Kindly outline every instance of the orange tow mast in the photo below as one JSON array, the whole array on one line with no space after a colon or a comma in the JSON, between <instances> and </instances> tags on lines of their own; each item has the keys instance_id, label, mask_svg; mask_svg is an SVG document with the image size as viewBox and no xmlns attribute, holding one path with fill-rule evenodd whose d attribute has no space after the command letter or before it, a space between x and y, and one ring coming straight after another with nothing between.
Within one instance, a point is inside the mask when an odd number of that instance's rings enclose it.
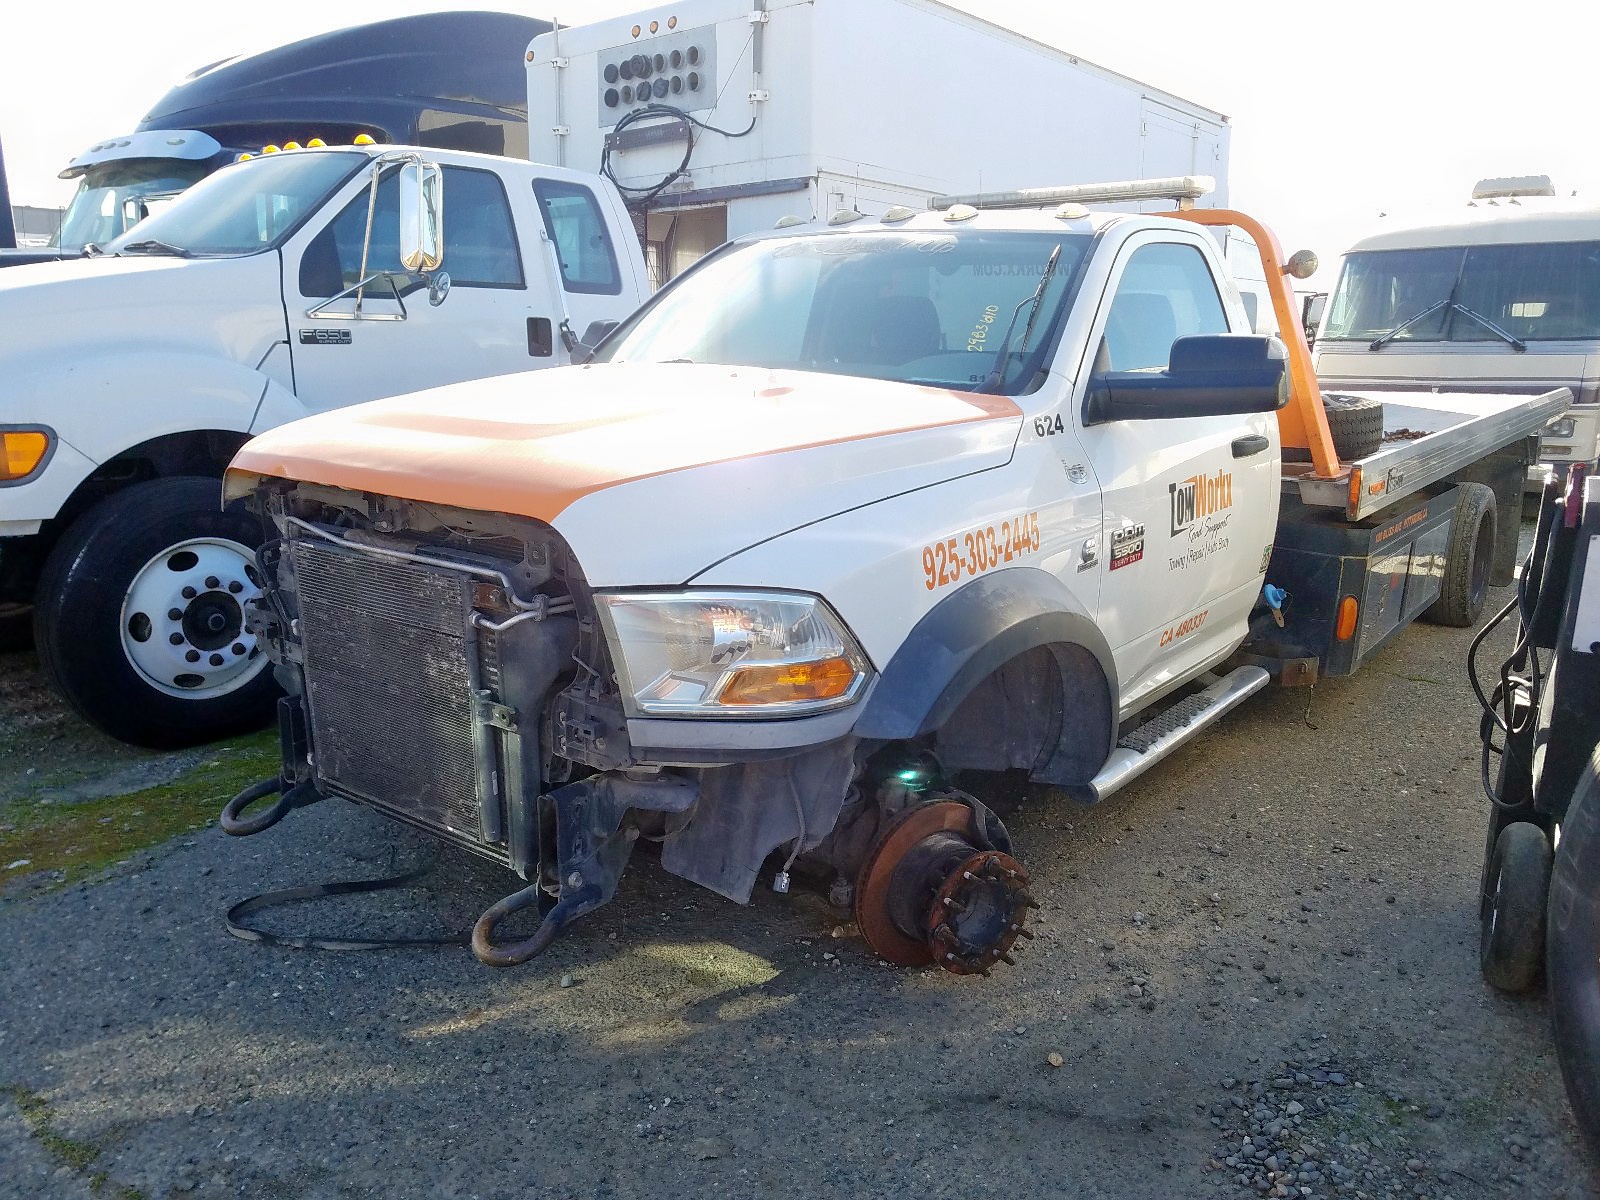
<instances>
[{"instance_id":1,"label":"orange tow mast","mask_svg":"<svg viewBox=\"0 0 1600 1200\"><path fill-rule=\"evenodd\" d=\"M1339 479L1350 471L1339 461L1328 426L1320 390L1311 362L1310 349L1289 290L1281 247L1275 235L1261 222L1237 210L1221 209L1181 208L1163 215L1207 226L1236 226L1253 238L1259 252L1279 331L1288 351L1291 392L1290 403L1277 413L1282 445L1310 450L1313 476L1325 479Z\"/></svg>"}]
</instances>

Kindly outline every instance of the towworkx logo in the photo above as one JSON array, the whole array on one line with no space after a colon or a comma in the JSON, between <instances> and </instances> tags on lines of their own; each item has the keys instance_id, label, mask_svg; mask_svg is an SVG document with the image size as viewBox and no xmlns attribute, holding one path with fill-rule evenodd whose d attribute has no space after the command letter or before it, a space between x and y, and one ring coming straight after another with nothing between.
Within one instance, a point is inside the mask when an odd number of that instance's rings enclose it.
<instances>
[{"instance_id":1,"label":"towworkx logo","mask_svg":"<svg viewBox=\"0 0 1600 1200\"><path fill-rule=\"evenodd\" d=\"M1197 475L1169 485L1171 508L1171 532L1174 537L1187 529L1198 520L1230 508L1232 504L1231 483L1231 472L1220 471L1213 475Z\"/></svg>"}]
</instances>

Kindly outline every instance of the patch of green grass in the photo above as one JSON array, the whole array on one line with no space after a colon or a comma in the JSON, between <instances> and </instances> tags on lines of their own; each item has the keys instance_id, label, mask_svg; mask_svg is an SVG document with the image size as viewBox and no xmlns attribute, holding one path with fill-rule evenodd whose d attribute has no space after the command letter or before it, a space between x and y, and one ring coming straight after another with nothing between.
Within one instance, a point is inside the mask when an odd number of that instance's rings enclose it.
<instances>
[{"instance_id":1,"label":"patch of green grass","mask_svg":"<svg viewBox=\"0 0 1600 1200\"><path fill-rule=\"evenodd\" d=\"M17 1105L34 1139L57 1161L67 1166L76 1173L83 1173L100 1154L99 1147L67 1138L55 1131L49 1103L40 1095L20 1085L0 1085L0 1094L9 1096Z\"/></svg>"},{"instance_id":2,"label":"patch of green grass","mask_svg":"<svg viewBox=\"0 0 1600 1200\"><path fill-rule=\"evenodd\" d=\"M250 783L276 774L280 762L276 732L269 730L216 745L213 757L172 782L121 795L76 803L49 803L32 799L12 801L0 807L0 843L0 887L7 877L46 871L62 871L59 884L67 884L121 862L136 852L215 821L224 803ZM27 859L27 866L3 873L6 864Z\"/></svg>"}]
</instances>

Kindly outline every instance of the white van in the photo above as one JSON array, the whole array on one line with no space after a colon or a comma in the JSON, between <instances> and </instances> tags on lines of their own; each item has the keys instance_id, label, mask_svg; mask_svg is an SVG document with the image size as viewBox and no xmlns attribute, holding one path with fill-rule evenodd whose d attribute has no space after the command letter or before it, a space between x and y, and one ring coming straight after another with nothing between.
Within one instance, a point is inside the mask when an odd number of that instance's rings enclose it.
<instances>
[{"instance_id":1,"label":"white van","mask_svg":"<svg viewBox=\"0 0 1600 1200\"><path fill-rule=\"evenodd\" d=\"M1574 462L1593 463L1600 452L1600 206L1556 199L1547 177L1481 181L1465 208L1430 223L1386 230L1361 240L1347 252L1315 343L1314 362L1323 384L1332 389L1372 390L1426 387L1453 392L1541 393L1562 386L1570 388L1577 403L1545 428L1540 459L1557 467Z\"/></svg>"}]
</instances>

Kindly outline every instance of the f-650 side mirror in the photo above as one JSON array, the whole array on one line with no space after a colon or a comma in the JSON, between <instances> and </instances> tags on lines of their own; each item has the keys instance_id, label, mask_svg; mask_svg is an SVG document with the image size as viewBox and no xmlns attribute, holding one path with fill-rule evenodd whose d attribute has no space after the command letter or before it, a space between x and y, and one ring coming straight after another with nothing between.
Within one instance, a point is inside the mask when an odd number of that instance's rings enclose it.
<instances>
[{"instance_id":1,"label":"f-650 side mirror","mask_svg":"<svg viewBox=\"0 0 1600 1200\"><path fill-rule=\"evenodd\" d=\"M401 265L409 272L428 273L437 270L443 259L443 187L441 169L435 164L414 159L403 163L399 173L399 248Z\"/></svg>"},{"instance_id":2,"label":"f-650 side mirror","mask_svg":"<svg viewBox=\"0 0 1600 1200\"><path fill-rule=\"evenodd\" d=\"M1173 341L1166 371L1105 371L1091 380L1086 401L1085 423L1260 413L1281 410L1289 398L1286 348L1276 336L1227 334L1185 336Z\"/></svg>"}]
</instances>

